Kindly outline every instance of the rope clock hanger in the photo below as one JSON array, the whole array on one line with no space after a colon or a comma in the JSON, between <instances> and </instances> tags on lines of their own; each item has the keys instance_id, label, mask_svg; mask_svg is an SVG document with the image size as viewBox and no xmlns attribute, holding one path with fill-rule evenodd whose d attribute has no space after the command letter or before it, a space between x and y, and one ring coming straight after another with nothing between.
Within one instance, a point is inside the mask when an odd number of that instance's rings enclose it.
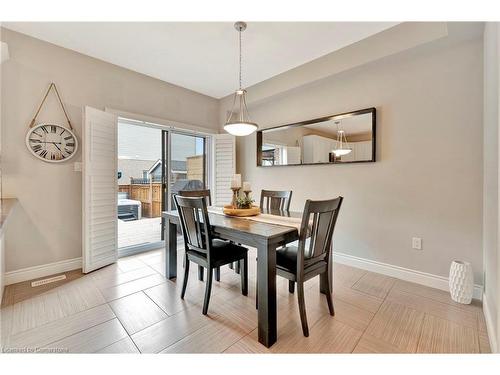
<instances>
[{"instance_id":1,"label":"rope clock hanger","mask_svg":"<svg viewBox=\"0 0 500 375\"><path fill-rule=\"evenodd\" d=\"M26 145L29 151L37 158L44 161L54 163L58 163L66 161L70 159L76 154L78 147L78 140L75 134L71 123L60 96L55 83L51 83L36 112L29 126L28 132L26 136ZM42 108L52 89L56 95L63 113L67 121L68 127L63 126L55 123L51 123L47 122L36 124L36 119Z\"/></svg>"}]
</instances>

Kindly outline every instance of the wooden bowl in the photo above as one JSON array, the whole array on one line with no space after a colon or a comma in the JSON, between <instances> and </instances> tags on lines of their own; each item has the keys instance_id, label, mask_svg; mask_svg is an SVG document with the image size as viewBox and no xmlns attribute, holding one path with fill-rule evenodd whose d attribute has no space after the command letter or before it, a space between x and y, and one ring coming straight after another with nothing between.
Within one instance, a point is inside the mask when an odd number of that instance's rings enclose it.
<instances>
[{"instance_id":1,"label":"wooden bowl","mask_svg":"<svg viewBox=\"0 0 500 375\"><path fill-rule=\"evenodd\" d=\"M260 214L260 208L257 206L252 206L251 208L245 209L234 208L232 205L225 205L223 208L224 215L225 214L229 216L246 217L251 216L255 216Z\"/></svg>"}]
</instances>

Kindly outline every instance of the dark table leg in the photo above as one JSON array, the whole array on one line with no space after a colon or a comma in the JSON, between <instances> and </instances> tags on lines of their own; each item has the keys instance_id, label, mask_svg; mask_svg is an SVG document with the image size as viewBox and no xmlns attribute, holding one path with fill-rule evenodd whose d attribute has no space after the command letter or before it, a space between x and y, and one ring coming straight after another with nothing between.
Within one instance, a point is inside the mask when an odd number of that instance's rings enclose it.
<instances>
[{"instance_id":1,"label":"dark table leg","mask_svg":"<svg viewBox=\"0 0 500 375\"><path fill-rule=\"evenodd\" d=\"M198 277L199 281L203 281L204 279L204 267L200 266L198 266Z\"/></svg>"},{"instance_id":2,"label":"dark table leg","mask_svg":"<svg viewBox=\"0 0 500 375\"><path fill-rule=\"evenodd\" d=\"M277 340L277 323L276 278L276 245L272 245L264 242L257 247L258 267L257 273L258 279L258 341L267 347L271 347Z\"/></svg>"},{"instance_id":3,"label":"dark table leg","mask_svg":"<svg viewBox=\"0 0 500 375\"><path fill-rule=\"evenodd\" d=\"M165 228L165 248L166 252L165 256L166 264L166 276L168 279L177 278L177 225L168 219L167 218Z\"/></svg>"}]
</instances>

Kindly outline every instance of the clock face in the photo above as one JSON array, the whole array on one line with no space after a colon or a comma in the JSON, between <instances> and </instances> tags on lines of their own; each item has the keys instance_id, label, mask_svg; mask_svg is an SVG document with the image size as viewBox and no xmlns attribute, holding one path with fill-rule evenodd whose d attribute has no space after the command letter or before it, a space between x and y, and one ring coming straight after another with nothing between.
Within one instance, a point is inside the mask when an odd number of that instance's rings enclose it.
<instances>
[{"instance_id":1,"label":"clock face","mask_svg":"<svg viewBox=\"0 0 500 375\"><path fill-rule=\"evenodd\" d=\"M49 162L62 162L67 160L74 156L78 147L78 142L76 137L72 131L64 127L53 124L44 123L35 126L29 130L26 139L26 145L33 155L42 160Z\"/></svg>"}]
</instances>

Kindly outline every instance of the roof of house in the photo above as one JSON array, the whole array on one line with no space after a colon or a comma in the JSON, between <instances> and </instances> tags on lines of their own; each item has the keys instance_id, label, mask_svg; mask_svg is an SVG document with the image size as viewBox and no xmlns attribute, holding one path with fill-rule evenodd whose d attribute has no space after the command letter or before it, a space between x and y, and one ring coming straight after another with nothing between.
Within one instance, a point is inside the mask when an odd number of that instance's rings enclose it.
<instances>
[{"instance_id":1,"label":"roof of house","mask_svg":"<svg viewBox=\"0 0 500 375\"><path fill-rule=\"evenodd\" d=\"M172 160L171 163L171 170L177 172L187 172L187 165L186 161L176 160ZM150 174L154 174L155 171L160 167L162 163L161 159L158 159L150 168L147 173Z\"/></svg>"}]
</instances>

